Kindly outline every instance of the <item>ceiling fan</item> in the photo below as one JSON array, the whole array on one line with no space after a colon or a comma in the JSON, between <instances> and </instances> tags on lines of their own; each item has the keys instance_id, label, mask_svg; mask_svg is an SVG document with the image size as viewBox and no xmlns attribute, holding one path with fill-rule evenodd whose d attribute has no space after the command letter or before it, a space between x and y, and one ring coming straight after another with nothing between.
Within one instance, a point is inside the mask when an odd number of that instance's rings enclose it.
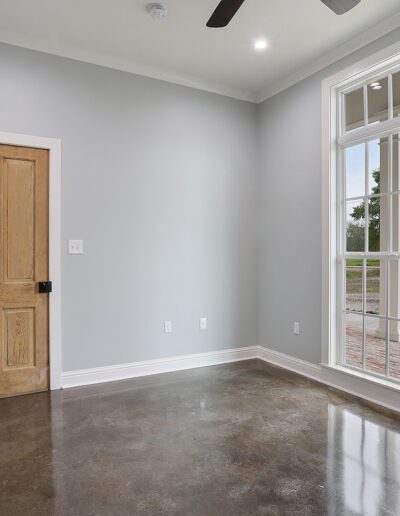
<instances>
[{"instance_id":1,"label":"ceiling fan","mask_svg":"<svg viewBox=\"0 0 400 516\"><path fill-rule=\"evenodd\" d=\"M218 28L227 26L241 6L245 0L221 0L217 7L210 18L207 23L207 27ZM347 12L356 6L361 0L320 0L337 15L341 15Z\"/></svg>"}]
</instances>

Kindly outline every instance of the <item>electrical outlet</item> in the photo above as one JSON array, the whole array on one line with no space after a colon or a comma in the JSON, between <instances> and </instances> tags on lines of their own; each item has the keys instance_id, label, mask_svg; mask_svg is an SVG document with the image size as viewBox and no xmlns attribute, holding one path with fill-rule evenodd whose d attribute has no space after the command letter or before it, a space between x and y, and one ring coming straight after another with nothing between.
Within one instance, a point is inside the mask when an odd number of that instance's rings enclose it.
<instances>
[{"instance_id":1,"label":"electrical outlet","mask_svg":"<svg viewBox=\"0 0 400 516\"><path fill-rule=\"evenodd\" d=\"M294 324L293 331L295 335L300 335L300 323L298 322L294 322Z\"/></svg>"},{"instance_id":2,"label":"electrical outlet","mask_svg":"<svg viewBox=\"0 0 400 516\"><path fill-rule=\"evenodd\" d=\"M207 319L206 317L202 317L201 319L200 317L200 330L207 330Z\"/></svg>"},{"instance_id":3,"label":"electrical outlet","mask_svg":"<svg viewBox=\"0 0 400 516\"><path fill-rule=\"evenodd\" d=\"M171 333L172 331L172 321L165 321L164 324L164 332L167 333Z\"/></svg>"}]
</instances>

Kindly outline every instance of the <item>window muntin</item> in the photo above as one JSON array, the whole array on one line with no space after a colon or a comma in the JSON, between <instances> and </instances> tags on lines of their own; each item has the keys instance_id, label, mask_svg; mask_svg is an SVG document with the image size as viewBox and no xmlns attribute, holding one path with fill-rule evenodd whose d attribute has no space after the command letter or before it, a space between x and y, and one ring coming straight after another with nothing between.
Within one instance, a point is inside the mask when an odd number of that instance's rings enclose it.
<instances>
[{"instance_id":1,"label":"window muntin","mask_svg":"<svg viewBox=\"0 0 400 516\"><path fill-rule=\"evenodd\" d=\"M400 138L400 72L387 73L357 86L338 93L340 111L343 115L343 124L339 126L338 144L339 148L338 203L342 208L338 213L339 230L338 249L338 292L345 293L340 300L340 336L335 356L339 365L362 370L367 373L400 381Z\"/></svg>"}]
</instances>

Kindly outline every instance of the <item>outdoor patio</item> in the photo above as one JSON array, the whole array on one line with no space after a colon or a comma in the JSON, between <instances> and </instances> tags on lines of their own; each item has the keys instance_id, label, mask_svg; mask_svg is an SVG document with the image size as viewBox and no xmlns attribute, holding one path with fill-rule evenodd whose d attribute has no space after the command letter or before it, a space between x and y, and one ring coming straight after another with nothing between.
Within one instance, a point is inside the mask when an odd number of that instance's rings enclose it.
<instances>
[{"instance_id":1,"label":"outdoor patio","mask_svg":"<svg viewBox=\"0 0 400 516\"><path fill-rule=\"evenodd\" d=\"M375 330L366 328L365 364L366 370L376 373L385 374L386 366L386 343L384 339L380 338L375 335ZM362 367L362 328L349 324L346 329L346 364L357 367ZM393 378L400 379L400 342L390 341L389 352L389 375Z\"/></svg>"}]
</instances>

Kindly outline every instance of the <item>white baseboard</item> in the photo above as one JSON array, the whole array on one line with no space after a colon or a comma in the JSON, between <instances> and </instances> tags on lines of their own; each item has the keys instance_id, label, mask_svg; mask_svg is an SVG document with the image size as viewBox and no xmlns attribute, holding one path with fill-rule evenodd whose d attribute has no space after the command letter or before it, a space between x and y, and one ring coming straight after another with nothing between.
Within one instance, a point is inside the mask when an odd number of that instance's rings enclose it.
<instances>
[{"instance_id":1,"label":"white baseboard","mask_svg":"<svg viewBox=\"0 0 400 516\"><path fill-rule=\"evenodd\" d=\"M170 357L154 360L66 372L62 374L62 388L68 388L94 384L170 372L253 359L258 358L266 362L296 373L370 402L377 404L394 411L400 412L400 386L388 385L383 385L362 375L349 372L339 368L316 365L262 346L247 347L189 355Z\"/></svg>"},{"instance_id":2,"label":"white baseboard","mask_svg":"<svg viewBox=\"0 0 400 516\"><path fill-rule=\"evenodd\" d=\"M264 361L302 375L321 382L321 367L319 366L285 354L260 346L258 348L258 358Z\"/></svg>"},{"instance_id":3,"label":"white baseboard","mask_svg":"<svg viewBox=\"0 0 400 516\"><path fill-rule=\"evenodd\" d=\"M239 348L212 352L170 357L154 360L102 367L73 371L62 373L62 387L67 388L100 383L170 372L202 367L240 361L251 359L258 358L258 346Z\"/></svg>"},{"instance_id":4,"label":"white baseboard","mask_svg":"<svg viewBox=\"0 0 400 516\"><path fill-rule=\"evenodd\" d=\"M384 407L393 411L400 412L400 385L379 383L379 381L358 373L354 373L343 368L312 364L297 358L260 346L258 346L259 358L264 361L283 368L289 370L316 381L367 401Z\"/></svg>"}]
</instances>

